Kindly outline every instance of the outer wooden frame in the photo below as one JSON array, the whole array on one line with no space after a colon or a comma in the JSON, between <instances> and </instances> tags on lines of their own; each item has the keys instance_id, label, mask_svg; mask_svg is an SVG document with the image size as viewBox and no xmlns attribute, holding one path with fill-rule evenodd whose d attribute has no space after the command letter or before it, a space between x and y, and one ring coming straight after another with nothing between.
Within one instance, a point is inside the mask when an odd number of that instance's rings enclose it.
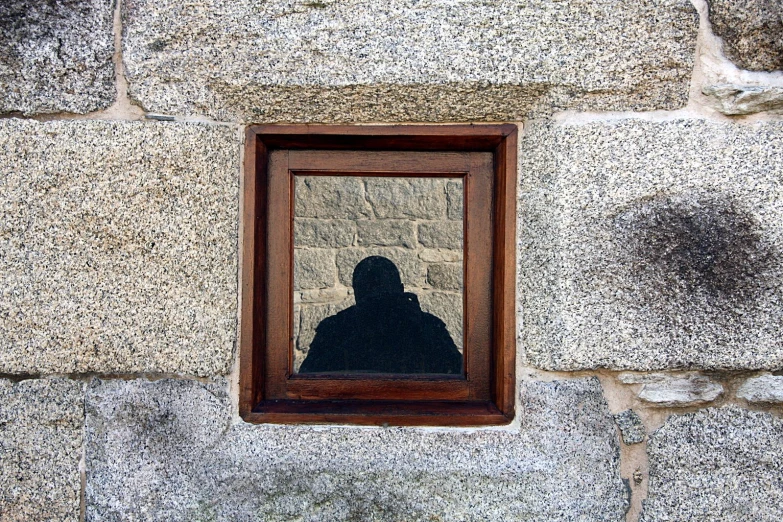
<instances>
[{"instance_id":1,"label":"outer wooden frame","mask_svg":"<svg viewBox=\"0 0 783 522\"><path fill-rule=\"evenodd\" d=\"M244 184L242 302L240 353L240 414L247 422L388 424L399 425L444 425L457 426L503 424L512 421L514 414L515 353L514 273L517 143L516 125L372 126L256 125L247 129ZM293 247L291 237L293 175L418 175L465 176L466 228L466 377L444 376L299 376L290 374L291 304ZM490 236L482 242L470 228L480 209L489 220ZM487 317L484 335L471 335L471 317L477 314ZM481 196L482 185L470 180L482 171L489 172L491 192ZM404 156L416 152L447 153L418 155L431 168L422 170ZM484 360L486 364L471 363L472 354ZM449 164L433 171L433 166L445 162Z\"/></svg>"}]
</instances>

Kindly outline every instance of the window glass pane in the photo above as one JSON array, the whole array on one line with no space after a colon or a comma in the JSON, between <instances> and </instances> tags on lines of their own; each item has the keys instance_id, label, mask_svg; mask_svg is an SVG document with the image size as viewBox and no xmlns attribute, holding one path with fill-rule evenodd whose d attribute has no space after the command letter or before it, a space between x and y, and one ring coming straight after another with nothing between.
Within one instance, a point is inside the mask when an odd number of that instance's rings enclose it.
<instances>
[{"instance_id":1,"label":"window glass pane","mask_svg":"<svg viewBox=\"0 0 783 522\"><path fill-rule=\"evenodd\" d=\"M293 357L295 373L463 373L463 184L460 178L326 176L296 176L294 204L294 301Z\"/></svg>"}]
</instances>

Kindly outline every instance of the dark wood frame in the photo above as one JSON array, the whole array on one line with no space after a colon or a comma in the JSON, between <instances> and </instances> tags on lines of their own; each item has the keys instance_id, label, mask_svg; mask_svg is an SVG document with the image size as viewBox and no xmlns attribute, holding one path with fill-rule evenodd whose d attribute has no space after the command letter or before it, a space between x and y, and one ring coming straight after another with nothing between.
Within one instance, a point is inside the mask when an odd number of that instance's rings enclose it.
<instances>
[{"instance_id":1,"label":"dark wood frame","mask_svg":"<svg viewBox=\"0 0 783 522\"><path fill-rule=\"evenodd\" d=\"M335 423L456 426L505 424L514 417L515 351L515 254L517 126L505 125L414 125L376 126L276 125L252 126L247 129L244 183L242 301L240 352L240 414L247 422L302 423ZM295 174L314 175L463 177L465 181L465 375L298 375L291 372L293 242L292 238L293 178Z\"/></svg>"}]
</instances>

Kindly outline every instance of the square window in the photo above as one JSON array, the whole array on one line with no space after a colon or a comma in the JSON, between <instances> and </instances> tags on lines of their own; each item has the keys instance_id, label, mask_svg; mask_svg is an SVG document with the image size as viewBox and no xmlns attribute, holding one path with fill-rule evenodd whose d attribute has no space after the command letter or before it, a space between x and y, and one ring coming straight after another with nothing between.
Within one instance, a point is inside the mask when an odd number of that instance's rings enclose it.
<instances>
[{"instance_id":1,"label":"square window","mask_svg":"<svg viewBox=\"0 0 783 522\"><path fill-rule=\"evenodd\" d=\"M514 293L516 130L515 125L353 126L268 125L250 127L247 132L244 195L242 302L240 358L240 413L247 422L332 423L414 425L487 425L508 423L513 418L515 358Z\"/></svg>"}]
</instances>

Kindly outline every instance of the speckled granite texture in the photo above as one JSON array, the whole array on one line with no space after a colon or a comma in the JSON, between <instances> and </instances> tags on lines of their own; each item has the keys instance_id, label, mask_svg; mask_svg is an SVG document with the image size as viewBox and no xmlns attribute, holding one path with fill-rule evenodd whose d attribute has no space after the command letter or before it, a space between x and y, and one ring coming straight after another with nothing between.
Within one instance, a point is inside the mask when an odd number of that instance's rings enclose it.
<instances>
[{"instance_id":1,"label":"speckled granite texture","mask_svg":"<svg viewBox=\"0 0 783 522\"><path fill-rule=\"evenodd\" d=\"M555 371L602 368L646 370L688 368L730 369L783 367L783 176L783 124L775 123L742 126L698 121L647 122L640 119L566 126L546 124L528 126L520 144L519 295L522 314L520 338L530 364Z\"/></svg>"},{"instance_id":2,"label":"speckled granite texture","mask_svg":"<svg viewBox=\"0 0 783 522\"><path fill-rule=\"evenodd\" d=\"M622 521L627 506L626 491L618 475L619 442L597 378L547 383L523 383L519 429L424 429L250 425L232 422L225 386L184 381L94 381L87 394L87 520L118 520L289 520L476 521L499 520Z\"/></svg>"},{"instance_id":3,"label":"speckled granite texture","mask_svg":"<svg viewBox=\"0 0 783 522\"><path fill-rule=\"evenodd\" d=\"M732 408L702 410L692 414L671 417L664 426L651 435L648 450L650 461L650 480L648 497L644 504L641 522L684 520L695 522L778 522L783 516L783 421L768 414Z\"/></svg>"},{"instance_id":4,"label":"speckled granite texture","mask_svg":"<svg viewBox=\"0 0 783 522\"><path fill-rule=\"evenodd\" d=\"M227 373L231 363L236 333L239 140L235 129L197 124L66 121L43 123L14 119L0 120L0 308L0 373L139 372L169 372L204 375Z\"/></svg>"},{"instance_id":5,"label":"speckled granite texture","mask_svg":"<svg viewBox=\"0 0 783 522\"><path fill-rule=\"evenodd\" d=\"M725 54L740 68L755 70L770 71L783 69L783 3L779 0L709 0L709 17L714 33L723 39Z\"/></svg>"},{"instance_id":6,"label":"speckled granite texture","mask_svg":"<svg viewBox=\"0 0 783 522\"><path fill-rule=\"evenodd\" d=\"M84 113L109 107L115 98L113 55L114 51L113 22L113 0L3 0L0 4L0 98L0 113L17 112L28 114L62 112Z\"/></svg>"},{"instance_id":7,"label":"speckled granite texture","mask_svg":"<svg viewBox=\"0 0 783 522\"><path fill-rule=\"evenodd\" d=\"M28 380L15 383L3 378L0 382L0 519L5 522L74 521L79 520L81 490L79 464L82 454L84 415L84 382L59 379Z\"/></svg>"},{"instance_id":8,"label":"speckled granite texture","mask_svg":"<svg viewBox=\"0 0 783 522\"><path fill-rule=\"evenodd\" d=\"M183 3L176 0L125 0L123 52L132 96L150 111L178 114L205 114L224 121L295 121L308 122L517 120L531 111L549 112L558 107L601 109L671 109L685 105L692 68L698 22L695 10L688 0L642 0L620 8L611 0L558 2L550 0L489 2L474 0L455 2L422 2L415 0L354 0L318 2L282 0L260 3L248 0L210 0L200 3Z\"/></svg>"}]
</instances>

